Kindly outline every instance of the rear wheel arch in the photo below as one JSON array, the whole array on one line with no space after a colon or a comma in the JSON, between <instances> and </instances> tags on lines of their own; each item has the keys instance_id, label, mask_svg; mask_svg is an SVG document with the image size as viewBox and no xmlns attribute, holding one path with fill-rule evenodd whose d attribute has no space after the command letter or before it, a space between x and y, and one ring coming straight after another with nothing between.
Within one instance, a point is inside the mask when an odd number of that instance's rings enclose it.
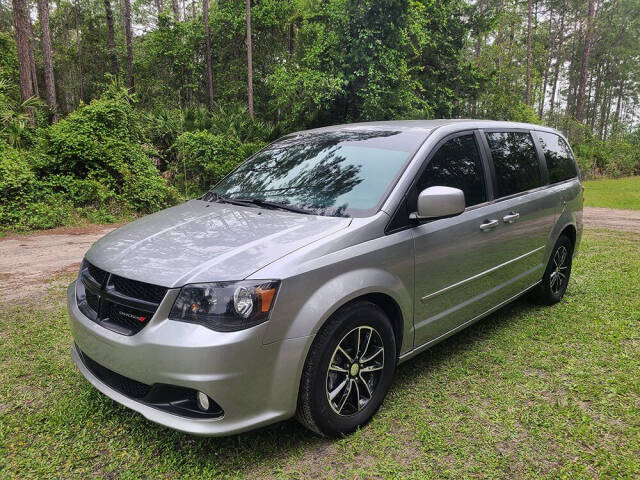
<instances>
[{"instance_id":1,"label":"rear wheel arch","mask_svg":"<svg viewBox=\"0 0 640 480\"><path fill-rule=\"evenodd\" d=\"M577 232L575 226L571 224L569 224L561 231L558 237L558 238L563 235L567 236L571 242L572 247L575 249L577 234Z\"/></svg>"},{"instance_id":2,"label":"rear wheel arch","mask_svg":"<svg viewBox=\"0 0 640 480\"><path fill-rule=\"evenodd\" d=\"M576 250L576 245L578 238L576 226L572 217L567 214L563 214L561 217L556 223L551 233L548 238L545 252L544 263L548 262L553 249L559 239L563 235L567 237L571 243L574 253Z\"/></svg>"}]
</instances>

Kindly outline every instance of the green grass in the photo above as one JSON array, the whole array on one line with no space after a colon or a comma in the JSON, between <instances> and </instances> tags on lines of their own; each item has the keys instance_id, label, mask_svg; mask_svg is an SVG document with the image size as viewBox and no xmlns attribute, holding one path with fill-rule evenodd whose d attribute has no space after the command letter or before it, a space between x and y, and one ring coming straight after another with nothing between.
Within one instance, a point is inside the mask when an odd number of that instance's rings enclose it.
<instances>
[{"instance_id":1,"label":"green grass","mask_svg":"<svg viewBox=\"0 0 640 480\"><path fill-rule=\"evenodd\" d=\"M640 209L640 176L636 176L617 179L603 179L587 181L584 182L585 191L584 194L584 205L590 207L604 207L620 209Z\"/></svg>"},{"instance_id":2,"label":"green grass","mask_svg":"<svg viewBox=\"0 0 640 480\"><path fill-rule=\"evenodd\" d=\"M371 423L361 431L338 441L317 438L292 421L226 439L196 438L159 427L101 395L82 378L69 359L70 336L60 289L55 289L37 305L0 305L0 478L303 478L496 478L638 478L640 474L640 270L640 238L633 234L587 231L565 300L554 307L535 307L522 299L401 366L385 404Z\"/></svg>"}]
</instances>

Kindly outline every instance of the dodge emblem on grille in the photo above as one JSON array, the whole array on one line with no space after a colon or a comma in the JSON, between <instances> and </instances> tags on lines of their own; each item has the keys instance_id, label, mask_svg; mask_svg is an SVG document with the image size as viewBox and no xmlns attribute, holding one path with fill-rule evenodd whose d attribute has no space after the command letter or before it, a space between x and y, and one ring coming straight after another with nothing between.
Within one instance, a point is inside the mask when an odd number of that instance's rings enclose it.
<instances>
[{"instance_id":1,"label":"dodge emblem on grille","mask_svg":"<svg viewBox=\"0 0 640 480\"><path fill-rule=\"evenodd\" d=\"M146 317L145 316L141 316L135 315L131 313L120 311L117 312L122 316L130 318L137 320L141 322L145 322L146 321Z\"/></svg>"}]
</instances>

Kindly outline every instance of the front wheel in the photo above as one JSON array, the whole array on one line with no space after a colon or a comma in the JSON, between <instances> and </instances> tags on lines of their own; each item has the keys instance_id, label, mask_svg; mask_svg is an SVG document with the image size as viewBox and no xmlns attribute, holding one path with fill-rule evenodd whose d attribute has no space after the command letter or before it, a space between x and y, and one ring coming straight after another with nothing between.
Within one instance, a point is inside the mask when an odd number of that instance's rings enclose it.
<instances>
[{"instance_id":1,"label":"front wheel","mask_svg":"<svg viewBox=\"0 0 640 480\"><path fill-rule=\"evenodd\" d=\"M553 249L541 283L534 293L534 297L537 302L546 305L552 305L560 301L563 297L567 288L571 272L572 265L573 247L572 243L567 236L561 235L557 241Z\"/></svg>"},{"instance_id":2,"label":"front wheel","mask_svg":"<svg viewBox=\"0 0 640 480\"><path fill-rule=\"evenodd\" d=\"M342 308L328 322L317 336L310 350L302 376L298 404L297 418L305 426L317 433L333 437L349 434L369 421L379 408L391 384L396 365L396 349L394 333L387 315L380 307L368 301L358 301Z\"/></svg>"}]
</instances>

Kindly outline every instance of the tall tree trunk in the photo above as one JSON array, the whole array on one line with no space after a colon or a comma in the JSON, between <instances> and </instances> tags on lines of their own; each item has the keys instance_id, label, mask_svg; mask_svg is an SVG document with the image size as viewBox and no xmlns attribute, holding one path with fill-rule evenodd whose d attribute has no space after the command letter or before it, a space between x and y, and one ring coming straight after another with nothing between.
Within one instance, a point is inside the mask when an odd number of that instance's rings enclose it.
<instances>
[{"instance_id":1,"label":"tall tree trunk","mask_svg":"<svg viewBox=\"0 0 640 480\"><path fill-rule=\"evenodd\" d=\"M57 107L54 72L53 68L52 53L49 18L49 7L48 0L38 0L38 8L41 31L41 37L43 57L43 64L46 93L46 100L52 115L52 122L56 122L58 118Z\"/></svg>"},{"instance_id":2,"label":"tall tree trunk","mask_svg":"<svg viewBox=\"0 0 640 480\"><path fill-rule=\"evenodd\" d=\"M504 31L502 23L502 20L499 16L499 22L498 31L495 43L499 48L502 43L504 35ZM498 75L498 79L497 83L500 85L501 76L502 60L502 49L500 48L498 50L498 56L496 60L496 67ZM498 11L502 13L504 6L504 0L499 0Z\"/></svg>"},{"instance_id":3,"label":"tall tree trunk","mask_svg":"<svg viewBox=\"0 0 640 480\"><path fill-rule=\"evenodd\" d=\"M251 22L251 0L246 0L246 32L247 54L247 71L248 93L248 104L249 114L251 118L254 118L253 91L253 77L252 54Z\"/></svg>"},{"instance_id":4,"label":"tall tree trunk","mask_svg":"<svg viewBox=\"0 0 640 480\"><path fill-rule=\"evenodd\" d=\"M576 78L576 74L578 62L579 38L581 38L582 32L581 27L578 27L579 21L576 19L574 23L573 34L571 45L571 51L570 62L567 73L568 77L567 96L565 112L565 125L563 128L568 129L570 115L575 117L575 111L577 92L577 84L579 83Z\"/></svg>"},{"instance_id":5,"label":"tall tree trunk","mask_svg":"<svg viewBox=\"0 0 640 480\"><path fill-rule=\"evenodd\" d=\"M175 21L178 22L180 21L180 10L178 0L172 0L172 6L174 14Z\"/></svg>"},{"instance_id":6,"label":"tall tree trunk","mask_svg":"<svg viewBox=\"0 0 640 480\"><path fill-rule=\"evenodd\" d=\"M549 16L549 24L548 33L549 43L547 59L545 66L541 95L539 103L538 113L539 117L542 117L546 98L546 92L549 76L549 71L551 67L551 62L553 53L555 49L555 37L552 33L552 27L553 11L554 10L550 9Z\"/></svg>"},{"instance_id":7,"label":"tall tree trunk","mask_svg":"<svg viewBox=\"0 0 640 480\"><path fill-rule=\"evenodd\" d=\"M203 15L205 39L205 49L207 73L207 83L209 102L209 108L212 109L214 108L215 95L214 88L212 67L211 54L211 45L209 21L209 4L208 0L203 0Z\"/></svg>"},{"instance_id":8,"label":"tall tree trunk","mask_svg":"<svg viewBox=\"0 0 640 480\"><path fill-rule=\"evenodd\" d=\"M613 86L611 86L608 89L606 106L604 122L604 129L603 140L607 140L609 136L610 115L611 111L611 101L613 93ZM613 83L609 84L613 85Z\"/></svg>"},{"instance_id":9,"label":"tall tree trunk","mask_svg":"<svg viewBox=\"0 0 640 480\"><path fill-rule=\"evenodd\" d=\"M475 50L474 54L476 61L479 57L481 52L482 40L481 32L478 30L476 39ZM480 15L484 14L485 6L487 0L479 0L476 9L478 14Z\"/></svg>"},{"instance_id":10,"label":"tall tree trunk","mask_svg":"<svg viewBox=\"0 0 640 480\"><path fill-rule=\"evenodd\" d=\"M123 21L127 50L127 70L129 87L131 92L135 91L134 77L133 72L133 59L132 38L131 15L130 0L123 0L122 4L123 8Z\"/></svg>"},{"instance_id":11,"label":"tall tree trunk","mask_svg":"<svg viewBox=\"0 0 640 480\"><path fill-rule=\"evenodd\" d=\"M551 115L553 115L555 106L555 101L559 77L559 73L560 65L564 58L563 51L562 46L563 48L564 38L565 16L564 9L561 14L559 34L557 45L557 53L555 65L554 70L553 85L551 97L550 110Z\"/></svg>"},{"instance_id":12,"label":"tall tree trunk","mask_svg":"<svg viewBox=\"0 0 640 480\"><path fill-rule=\"evenodd\" d=\"M29 12L29 6L27 0L27 20L29 43L28 41L31 76L32 81L33 85L33 92L35 97L40 97L37 74L37 71L35 57L34 40L33 29L32 25L31 16Z\"/></svg>"},{"instance_id":13,"label":"tall tree trunk","mask_svg":"<svg viewBox=\"0 0 640 480\"><path fill-rule=\"evenodd\" d=\"M83 70L82 53L83 55L82 46L82 32L80 27L79 16L80 7L79 0L74 1L74 8L75 26L77 46L77 59L76 63L78 67L77 74L77 84L79 87L79 94L76 99L74 94L73 99L74 109L78 105L80 101L84 100L84 81Z\"/></svg>"},{"instance_id":14,"label":"tall tree trunk","mask_svg":"<svg viewBox=\"0 0 640 480\"><path fill-rule=\"evenodd\" d=\"M110 0L104 0L104 4L105 8L107 24L108 28L108 44L111 68L111 73L117 77L119 73L118 63L115 40L115 33L113 15L111 4Z\"/></svg>"},{"instance_id":15,"label":"tall tree trunk","mask_svg":"<svg viewBox=\"0 0 640 480\"><path fill-rule=\"evenodd\" d=\"M611 67L608 61L607 61L603 68L603 90L602 105L600 110L599 129L599 133L600 139L604 140L606 135L606 126L608 114L607 110L608 108L608 97L610 93L609 85L611 85Z\"/></svg>"},{"instance_id":16,"label":"tall tree trunk","mask_svg":"<svg viewBox=\"0 0 640 480\"><path fill-rule=\"evenodd\" d=\"M33 96L33 87L31 65L29 48L28 21L28 12L26 0L12 0L15 29L15 34L18 56L18 62L21 98L23 102L27 100ZM31 107L28 111L31 125L35 125L35 117L33 109Z\"/></svg>"},{"instance_id":17,"label":"tall tree trunk","mask_svg":"<svg viewBox=\"0 0 640 480\"><path fill-rule=\"evenodd\" d=\"M587 28L583 53L579 85L577 99L576 118L580 123L583 119L584 105L588 66L589 62L591 48L593 29L593 24L595 13L595 0L589 0L589 10L587 22Z\"/></svg>"},{"instance_id":18,"label":"tall tree trunk","mask_svg":"<svg viewBox=\"0 0 640 480\"><path fill-rule=\"evenodd\" d=\"M590 109L590 121L589 119L590 126L592 133L594 130L596 121L597 113L599 106L601 90L602 78L602 69L599 65L595 73L596 80L594 89L594 93L593 108Z\"/></svg>"},{"instance_id":19,"label":"tall tree trunk","mask_svg":"<svg viewBox=\"0 0 640 480\"><path fill-rule=\"evenodd\" d=\"M154 0L155 5L158 15L163 11L163 9L162 0Z\"/></svg>"},{"instance_id":20,"label":"tall tree trunk","mask_svg":"<svg viewBox=\"0 0 640 480\"><path fill-rule=\"evenodd\" d=\"M621 79L618 89L616 110L614 119L614 123L616 132L618 131L618 127L620 122L621 115L622 101L624 90L624 79Z\"/></svg>"},{"instance_id":21,"label":"tall tree trunk","mask_svg":"<svg viewBox=\"0 0 640 480\"><path fill-rule=\"evenodd\" d=\"M526 84L525 101L526 105L531 105L531 66L532 56L531 52L532 20L532 10L533 4L532 0L528 0L527 27L527 42L526 65Z\"/></svg>"}]
</instances>

